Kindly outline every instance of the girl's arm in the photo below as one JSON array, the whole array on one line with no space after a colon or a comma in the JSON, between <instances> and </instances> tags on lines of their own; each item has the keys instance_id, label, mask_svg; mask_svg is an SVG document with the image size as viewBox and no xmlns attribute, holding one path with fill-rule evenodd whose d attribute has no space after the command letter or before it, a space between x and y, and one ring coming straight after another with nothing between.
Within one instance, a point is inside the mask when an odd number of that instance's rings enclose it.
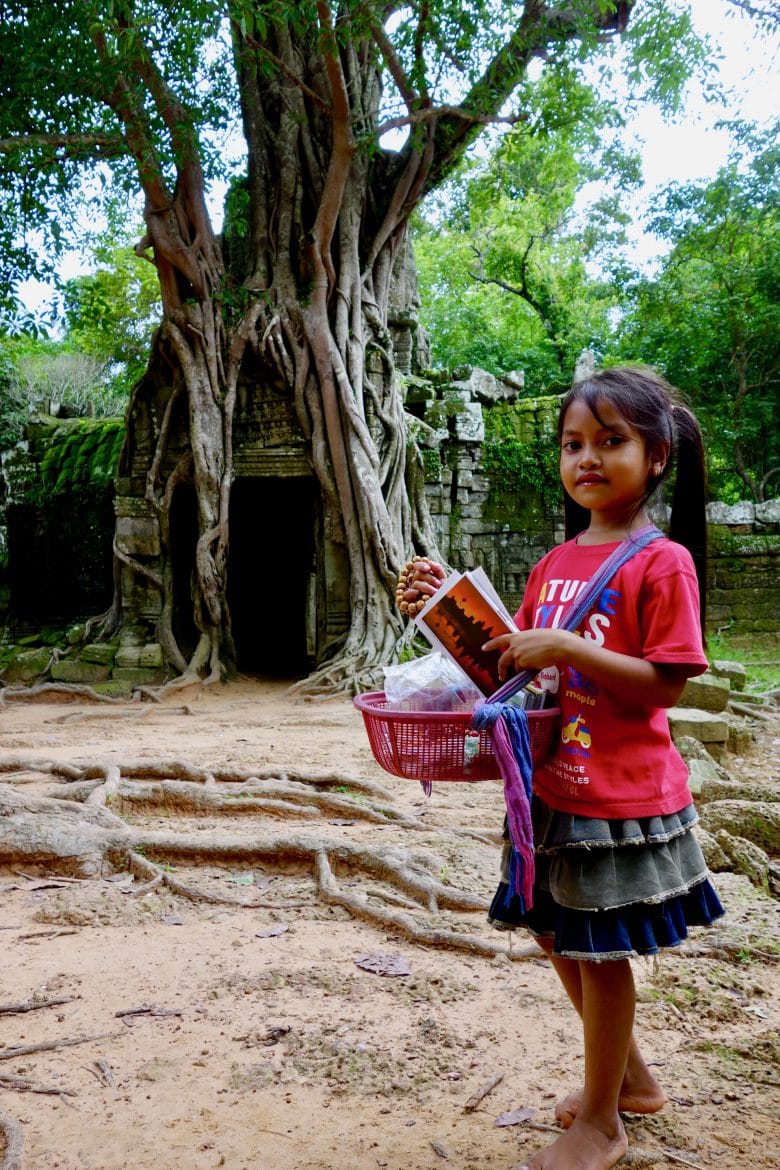
<instances>
[{"instance_id":1,"label":"girl's arm","mask_svg":"<svg viewBox=\"0 0 780 1170\"><path fill-rule=\"evenodd\" d=\"M498 666L500 678L504 679L523 669L540 669L554 665L560 668L566 663L587 674L601 686L620 696L627 704L666 708L674 706L681 695L688 677L701 667L688 668L685 664L659 664L611 651L576 633L559 629L535 629L500 636L485 643L483 650L502 650Z\"/></svg>"}]
</instances>

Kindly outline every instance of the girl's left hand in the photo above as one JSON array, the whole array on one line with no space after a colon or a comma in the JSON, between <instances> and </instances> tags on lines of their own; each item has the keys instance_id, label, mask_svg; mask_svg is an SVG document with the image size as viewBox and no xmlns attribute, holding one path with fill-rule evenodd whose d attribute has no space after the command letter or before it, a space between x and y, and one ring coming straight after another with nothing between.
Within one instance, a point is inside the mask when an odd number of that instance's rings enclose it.
<instances>
[{"instance_id":1,"label":"girl's left hand","mask_svg":"<svg viewBox=\"0 0 780 1170\"><path fill-rule=\"evenodd\" d=\"M553 665L558 666L566 657L566 642L573 636L566 631L554 629L536 629L501 635L485 643L482 648L486 651L497 650L501 651L498 666L499 677L503 680L521 671L530 669L539 670Z\"/></svg>"},{"instance_id":2,"label":"girl's left hand","mask_svg":"<svg viewBox=\"0 0 780 1170\"><path fill-rule=\"evenodd\" d=\"M399 577L396 593L396 601L402 614L412 617L422 610L429 599L437 592L447 575L443 566L429 558L417 556L406 564Z\"/></svg>"}]
</instances>

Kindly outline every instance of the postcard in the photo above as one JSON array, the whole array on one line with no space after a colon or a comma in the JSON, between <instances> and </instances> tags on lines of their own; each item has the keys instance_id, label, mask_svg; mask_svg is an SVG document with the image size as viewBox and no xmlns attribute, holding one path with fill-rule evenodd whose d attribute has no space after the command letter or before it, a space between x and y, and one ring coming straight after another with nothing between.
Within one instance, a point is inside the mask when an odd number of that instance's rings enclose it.
<instances>
[{"instance_id":1,"label":"postcard","mask_svg":"<svg viewBox=\"0 0 780 1170\"><path fill-rule=\"evenodd\" d=\"M516 632L517 627L495 591L489 579L481 568L464 573L456 573L447 578L435 595L415 618L415 622L431 644L451 657L485 696L491 696L501 685L498 671L499 651L484 652L481 648L486 641L503 634Z\"/></svg>"}]
</instances>

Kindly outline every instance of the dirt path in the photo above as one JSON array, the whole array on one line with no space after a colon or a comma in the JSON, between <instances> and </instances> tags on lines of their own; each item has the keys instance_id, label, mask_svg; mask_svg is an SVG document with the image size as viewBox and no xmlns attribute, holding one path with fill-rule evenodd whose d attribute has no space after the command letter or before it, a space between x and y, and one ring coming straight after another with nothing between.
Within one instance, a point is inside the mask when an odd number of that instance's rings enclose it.
<instances>
[{"instance_id":1,"label":"dirt path","mask_svg":"<svg viewBox=\"0 0 780 1170\"><path fill-rule=\"evenodd\" d=\"M346 1164L355 1170L509 1170L550 1139L554 1101L578 1082L581 1071L577 1026L546 960L489 960L413 946L317 901L311 876L290 866L287 872L211 867L181 875L247 899L262 894L288 908L253 909L196 905L155 890L139 898L127 894L127 876L55 883L42 871L0 872L0 1007L34 999L68 999L60 1005L0 1016L0 1112L19 1119L25 1137L24 1170L333 1170ZM673 1100L663 1114L629 1121L634 1166L690 1166L745 1170L780 1166L780 1001L780 930L777 906L740 879L727 874L717 881L730 915L726 924L657 964L636 963L640 1036ZM449 830L459 823L495 836L503 803L498 784L438 785L429 801L416 784L388 777L373 762L359 717L348 702L293 703L281 684L242 682L190 700L193 715L174 715L159 707L139 720L80 704L11 705L0 714L0 754L27 759L184 759L193 764L334 769L385 784L396 807L422 823L413 843L440 858L439 880L489 895L495 883L496 846L456 838ZM335 819L327 827L347 840L400 837L403 830ZM382 975L357 966L356 957L388 953L408 965L408 975ZM734 767L767 771L778 747L767 737L759 752ZM499 1071L504 1077L474 1112L463 1109L470 1096ZM12 1055L15 1046L97 1037L69 1047ZM498 1116L522 1108L532 1116L518 1125L497 1126ZM481 913L474 913L468 929L494 939ZM703 941L729 949L696 957Z\"/></svg>"}]
</instances>

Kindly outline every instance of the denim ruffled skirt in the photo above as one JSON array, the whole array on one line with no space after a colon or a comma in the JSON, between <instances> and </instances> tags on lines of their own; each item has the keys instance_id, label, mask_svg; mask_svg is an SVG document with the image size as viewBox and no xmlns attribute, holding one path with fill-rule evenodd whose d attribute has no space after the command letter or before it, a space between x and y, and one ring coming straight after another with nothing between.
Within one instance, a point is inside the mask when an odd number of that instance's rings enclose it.
<instances>
[{"instance_id":1,"label":"denim ruffled skirt","mask_svg":"<svg viewBox=\"0 0 780 1170\"><path fill-rule=\"evenodd\" d=\"M661 948L679 945L688 935L688 927L710 925L724 913L693 830L698 815L693 804L674 814L634 819L598 819L557 812L534 796L531 809L535 846L534 907L526 913L510 879L511 845L505 825L500 884L489 909L489 920L497 929L511 930L523 925L539 936L553 939L553 953L561 957L596 961L657 954Z\"/></svg>"}]
</instances>

